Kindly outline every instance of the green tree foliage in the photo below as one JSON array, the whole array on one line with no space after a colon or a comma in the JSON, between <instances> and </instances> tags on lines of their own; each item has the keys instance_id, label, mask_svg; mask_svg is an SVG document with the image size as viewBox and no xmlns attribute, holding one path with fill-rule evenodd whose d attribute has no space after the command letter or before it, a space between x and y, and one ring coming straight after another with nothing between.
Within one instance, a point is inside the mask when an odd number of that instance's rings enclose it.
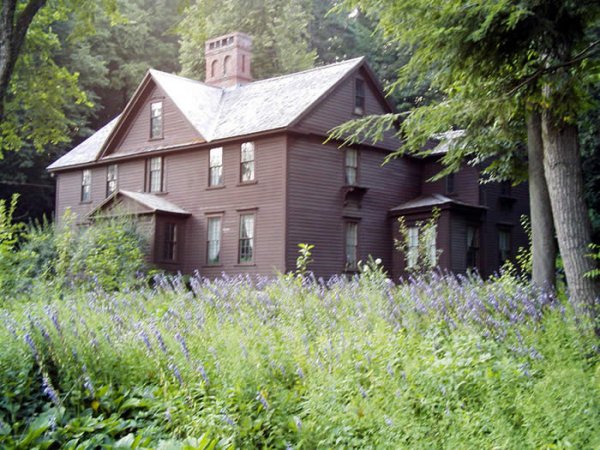
<instances>
[{"instance_id":1,"label":"green tree foliage","mask_svg":"<svg viewBox=\"0 0 600 450\"><path fill-rule=\"evenodd\" d=\"M577 132L573 125L579 112L587 103L590 84L597 80L600 65L595 55L599 43L597 30L600 13L599 4L547 0L519 2L509 1L472 3L461 0L447 1L433 7L429 1L396 1L347 0L344 4L350 9L360 7L377 18L387 37L414 49L411 58L398 74L398 85L406 84L410 80L431 80L432 87L444 95L430 105L414 108L401 124L404 147L399 152L422 153L428 139L455 127L465 130L443 159L449 171L458 169L465 159L477 164L493 154L497 159L489 168L504 177L514 174L518 152L514 151L516 142L524 141L526 108L540 113L544 156L544 168L558 239L573 300L582 305L594 304L599 288L583 279L583 273L591 268L590 260L584 256L590 236L583 196L580 165L577 149ZM334 135L339 137L350 131L352 140L362 138L355 132L357 123L339 128ZM400 117L391 115L376 122L391 124ZM373 137L373 132L367 130L366 137Z\"/></svg>"},{"instance_id":2,"label":"green tree foliage","mask_svg":"<svg viewBox=\"0 0 600 450\"><path fill-rule=\"evenodd\" d=\"M350 11L337 7L340 3L335 0L312 0L312 17L309 27L311 39L311 46L317 51L318 64L327 64L355 57L365 56L370 66L377 75L383 86L398 110L404 110L411 106L426 103L434 94L427 81L416 83L410 83L398 89L391 89L397 78L397 73L410 59L411 49L387 38L381 29L377 27L377 17L368 17L358 9Z\"/></svg>"},{"instance_id":3,"label":"green tree foliage","mask_svg":"<svg viewBox=\"0 0 600 450\"><path fill-rule=\"evenodd\" d=\"M183 19L177 29L181 39L180 59L183 76L201 80L205 78L204 43L209 38L235 31L244 32L253 38L252 74L256 80L302 70L312 67L317 53L309 49L310 40L308 29L310 14L304 2L291 0L199 0L185 10Z\"/></svg>"},{"instance_id":4,"label":"green tree foliage","mask_svg":"<svg viewBox=\"0 0 600 450\"><path fill-rule=\"evenodd\" d=\"M48 3L44 0L6 0L1 3L0 18L2 25L0 29L0 150L19 150L25 142L31 142L38 151L46 145L68 141L70 128L74 123L65 115L65 108L74 103L87 103L86 95L78 86L78 74L70 71L57 63L54 57L60 46L60 40L52 25L74 18L77 24L73 29L73 38L92 32L94 15L101 9L107 12L114 21L118 18L114 0L91 1L54 0Z\"/></svg>"}]
</instances>

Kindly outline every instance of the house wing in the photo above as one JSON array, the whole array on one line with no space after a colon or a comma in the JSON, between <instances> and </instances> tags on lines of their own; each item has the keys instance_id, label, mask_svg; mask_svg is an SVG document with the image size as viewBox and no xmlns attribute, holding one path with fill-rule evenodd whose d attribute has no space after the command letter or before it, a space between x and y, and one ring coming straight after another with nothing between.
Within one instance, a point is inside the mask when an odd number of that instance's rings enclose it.
<instances>
[{"instance_id":1,"label":"house wing","mask_svg":"<svg viewBox=\"0 0 600 450\"><path fill-rule=\"evenodd\" d=\"M142 153L208 141L213 122L216 115L221 94L221 89L212 87L196 81L150 69L125 108L119 120L106 140L99 158L108 158ZM151 103L162 102L162 135L158 138L150 136L150 111Z\"/></svg>"},{"instance_id":2,"label":"house wing","mask_svg":"<svg viewBox=\"0 0 600 450\"><path fill-rule=\"evenodd\" d=\"M395 112L394 108L385 97L381 85L367 63L363 60L361 64L349 73L317 102L296 119L292 125L293 129L318 135L327 136L330 130L346 122L369 116L378 116ZM378 142L378 146L391 150L396 150L402 144L395 136L394 130L385 132L382 140ZM358 80L360 80L362 106L358 107L356 102L360 99L357 89Z\"/></svg>"}]
</instances>

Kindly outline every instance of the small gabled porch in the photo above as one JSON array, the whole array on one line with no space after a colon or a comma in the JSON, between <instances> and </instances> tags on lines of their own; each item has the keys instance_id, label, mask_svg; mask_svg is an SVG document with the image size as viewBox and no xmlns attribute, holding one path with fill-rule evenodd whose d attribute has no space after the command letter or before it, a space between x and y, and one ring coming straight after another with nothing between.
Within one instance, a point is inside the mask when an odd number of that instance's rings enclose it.
<instances>
[{"instance_id":1,"label":"small gabled porch","mask_svg":"<svg viewBox=\"0 0 600 450\"><path fill-rule=\"evenodd\" d=\"M148 244L147 261L160 268L171 271L181 270L184 259L185 243L185 228L187 220L192 214L170 202L160 195L122 190L117 190L87 215L90 222L106 218L127 216L134 217L140 232L146 237Z\"/></svg>"}]
</instances>

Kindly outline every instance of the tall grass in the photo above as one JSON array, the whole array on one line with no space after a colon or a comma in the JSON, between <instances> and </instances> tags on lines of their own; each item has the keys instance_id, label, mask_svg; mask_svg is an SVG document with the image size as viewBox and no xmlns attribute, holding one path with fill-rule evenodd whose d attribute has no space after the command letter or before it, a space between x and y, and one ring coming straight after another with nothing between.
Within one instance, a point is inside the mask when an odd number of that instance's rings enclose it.
<instances>
[{"instance_id":1,"label":"tall grass","mask_svg":"<svg viewBox=\"0 0 600 450\"><path fill-rule=\"evenodd\" d=\"M13 305L0 314L0 343L0 446L26 447L40 442L64 445L111 445L117 442L133 447L203 448L207 446L255 448L600 448L600 370L597 339L584 322L576 321L570 307L552 296L537 292L509 276L492 282L440 274L416 278L395 287L375 266L369 272L353 279L317 280L310 276L283 276L276 278L226 277L211 281L202 278L158 277L153 288L108 293L96 290L52 300Z\"/></svg>"}]
</instances>

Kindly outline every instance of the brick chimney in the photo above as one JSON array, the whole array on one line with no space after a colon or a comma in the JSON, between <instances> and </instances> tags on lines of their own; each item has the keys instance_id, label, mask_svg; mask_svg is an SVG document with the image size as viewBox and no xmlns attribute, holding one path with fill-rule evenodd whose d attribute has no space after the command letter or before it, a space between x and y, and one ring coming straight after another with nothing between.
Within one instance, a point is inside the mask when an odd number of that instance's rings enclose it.
<instances>
[{"instance_id":1,"label":"brick chimney","mask_svg":"<svg viewBox=\"0 0 600 450\"><path fill-rule=\"evenodd\" d=\"M221 87L226 87L246 84L252 82L251 69L251 52L252 38L244 33L239 32L236 32L214 38L205 42L206 78L205 82L210 85Z\"/></svg>"}]
</instances>

